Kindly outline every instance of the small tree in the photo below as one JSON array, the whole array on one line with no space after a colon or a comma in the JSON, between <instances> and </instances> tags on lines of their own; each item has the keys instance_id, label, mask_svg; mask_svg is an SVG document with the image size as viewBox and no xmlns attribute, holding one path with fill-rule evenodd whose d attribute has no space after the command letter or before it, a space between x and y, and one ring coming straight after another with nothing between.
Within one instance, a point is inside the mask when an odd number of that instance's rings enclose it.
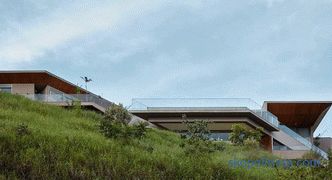
<instances>
[{"instance_id":1,"label":"small tree","mask_svg":"<svg viewBox=\"0 0 332 180\"><path fill-rule=\"evenodd\" d=\"M255 130L252 130L248 129L242 125L240 124L234 124L231 129L232 131L229 138L231 142L237 145L243 145L245 141L248 143L250 142L252 144L254 143L251 141L255 141L260 142L262 135L262 133L260 133L264 130L260 127Z\"/></svg>"},{"instance_id":2,"label":"small tree","mask_svg":"<svg viewBox=\"0 0 332 180\"><path fill-rule=\"evenodd\" d=\"M104 118L107 120L114 122L117 122L123 124L128 124L131 119L131 117L127 109L124 108L122 104L116 105L118 104L112 103L110 107L106 110Z\"/></svg>"},{"instance_id":3,"label":"small tree","mask_svg":"<svg viewBox=\"0 0 332 180\"><path fill-rule=\"evenodd\" d=\"M147 129L146 130L147 123L141 122L135 125L131 126L128 125L129 121L131 120L131 116L128 111L128 110L123 107L122 104L116 105L117 104L113 104L106 110L103 121L101 120L99 128L101 129L100 130L106 137L111 138L122 138L127 140L131 138L141 138L145 136Z\"/></svg>"},{"instance_id":4,"label":"small tree","mask_svg":"<svg viewBox=\"0 0 332 180\"><path fill-rule=\"evenodd\" d=\"M187 126L189 138L193 140L208 140L208 135L209 137L210 132L208 128L208 123L207 121L199 120L201 121L197 121L191 122L187 121L185 122Z\"/></svg>"},{"instance_id":5,"label":"small tree","mask_svg":"<svg viewBox=\"0 0 332 180\"><path fill-rule=\"evenodd\" d=\"M184 148L186 154L189 155L197 155L210 152L217 151L221 151L224 149L224 145L219 143L214 143L211 141L209 139L210 132L208 128L208 121L201 120L192 122L187 121L183 122L186 124L188 132L187 131L187 136L182 136L183 139L186 139L181 144L180 146Z\"/></svg>"}]
</instances>

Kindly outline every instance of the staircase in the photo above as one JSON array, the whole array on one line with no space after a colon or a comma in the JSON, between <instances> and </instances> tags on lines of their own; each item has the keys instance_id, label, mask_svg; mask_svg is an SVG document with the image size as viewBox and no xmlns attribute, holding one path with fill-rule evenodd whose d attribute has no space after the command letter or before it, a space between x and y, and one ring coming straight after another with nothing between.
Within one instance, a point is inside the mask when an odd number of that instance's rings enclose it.
<instances>
[{"instance_id":1,"label":"staircase","mask_svg":"<svg viewBox=\"0 0 332 180\"><path fill-rule=\"evenodd\" d=\"M278 136L275 136L274 138L279 141L283 143L293 150L311 150L315 152L325 159L328 159L328 154L313 144L308 140L304 138L297 133L286 126L284 125L279 125L279 129L282 131L277 132ZM290 137L298 142L299 146L295 145L294 147L294 143L291 143L289 139L291 139L288 137ZM288 139L285 141L284 137Z\"/></svg>"}]
</instances>

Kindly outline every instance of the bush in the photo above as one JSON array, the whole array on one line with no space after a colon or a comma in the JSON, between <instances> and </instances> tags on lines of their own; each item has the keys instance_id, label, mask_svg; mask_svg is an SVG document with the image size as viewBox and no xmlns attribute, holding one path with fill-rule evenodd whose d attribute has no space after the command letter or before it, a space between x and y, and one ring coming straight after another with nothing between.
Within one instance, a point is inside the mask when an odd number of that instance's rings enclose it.
<instances>
[{"instance_id":1,"label":"bush","mask_svg":"<svg viewBox=\"0 0 332 180\"><path fill-rule=\"evenodd\" d=\"M123 129L122 124L118 123L105 119L101 120L99 127L100 129L100 131L105 137L110 138L116 138L120 137L123 133Z\"/></svg>"},{"instance_id":2,"label":"bush","mask_svg":"<svg viewBox=\"0 0 332 180\"><path fill-rule=\"evenodd\" d=\"M133 125L132 128L132 136L139 138L144 137L146 134L147 128L146 128L148 124L145 122L140 122L136 125Z\"/></svg>"},{"instance_id":3,"label":"bush","mask_svg":"<svg viewBox=\"0 0 332 180\"><path fill-rule=\"evenodd\" d=\"M248 148L249 149L254 149L259 148L260 144L259 143L256 139L252 138L247 138L249 139L245 139L244 142L244 146Z\"/></svg>"},{"instance_id":4,"label":"bush","mask_svg":"<svg viewBox=\"0 0 332 180\"><path fill-rule=\"evenodd\" d=\"M316 152L314 151L310 151L306 153L301 157L304 159L319 159L322 157Z\"/></svg>"},{"instance_id":5,"label":"bush","mask_svg":"<svg viewBox=\"0 0 332 180\"><path fill-rule=\"evenodd\" d=\"M214 147L212 148L216 151L223 151L225 149L225 145L224 142L215 142L213 143L212 143Z\"/></svg>"},{"instance_id":6,"label":"bush","mask_svg":"<svg viewBox=\"0 0 332 180\"><path fill-rule=\"evenodd\" d=\"M111 138L122 138L126 139L131 138L142 138L146 133L146 128L147 124L145 122L141 122L135 125L131 126L128 125L129 120L130 122L131 117L129 113L121 104L117 105L116 104L112 104L106 111L105 115L103 120L101 120L99 128L100 128L100 130L106 137Z\"/></svg>"},{"instance_id":7,"label":"bush","mask_svg":"<svg viewBox=\"0 0 332 180\"><path fill-rule=\"evenodd\" d=\"M182 143L181 142L180 147L184 148L184 150L185 154L190 155L196 155L213 152L216 151L220 151L224 150L224 144L218 143L214 143L208 139L210 132L208 128L208 122L206 121L200 120L202 121L195 121L193 122L185 121L188 130L187 135L181 135L181 139L184 139Z\"/></svg>"},{"instance_id":8,"label":"bush","mask_svg":"<svg viewBox=\"0 0 332 180\"><path fill-rule=\"evenodd\" d=\"M229 138L232 143L236 145L244 145L245 140L249 140L248 141L247 143L251 144L255 143L251 141L257 141L255 142L259 143L262 137L262 133L260 133L264 130L260 127L255 130L251 130L240 124L234 124L231 129L232 131ZM252 142L249 142L250 141Z\"/></svg>"},{"instance_id":9,"label":"bush","mask_svg":"<svg viewBox=\"0 0 332 180\"><path fill-rule=\"evenodd\" d=\"M81 101L77 100L76 100L72 101L72 103L73 108L76 112L80 112L81 110L82 105L81 107Z\"/></svg>"},{"instance_id":10,"label":"bush","mask_svg":"<svg viewBox=\"0 0 332 180\"><path fill-rule=\"evenodd\" d=\"M110 138L121 138L125 139L132 138L141 138L145 136L147 131L146 124L142 123L140 123L136 125L131 126L124 124L122 124L118 122L114 122L107 120L103 119L105 120L101 120L100 126L100 130L102 134L103 133L105 137Z\"/></svg>"},{"instance_id":11,"label":"bush","mask_svg":"<svg viewBox=\"0 0 332 180\"><path fill-rule=\"evenodd\" d=\"M21 123L23 124L19 124L16 128L16 133L18 136L22 136L31 134L30 130L28 129L28 125Z\"/></svg>"},{"instance_id":12,"label":"bush","mask_svg":"<svg viewBox=\"0 0 332 180\"><path fill-rule=\"evenodd\" d=\"M127 124L129 123L131 119L131 115L129 114L128 110L124 108L122 104L117 105L117 104L112 103L110 107L105 111L105 116L104 114L105 119L113 122L117 122L123 124Z\"/></svg>"},{"instance_id":13,"label":"bush","mask_svg":"<svg viewBox=\"0 0 332 180\"><path fill-rule=\"evenodd\" d=\"M208 140L208 135L209 137L210 131L208 129L208 123L207 121L199 120L201 121L188 122L190 121L185 121L188 131L188 135L190 139L195 140L204 140L202 141Z\"/></svg>"}]
</instances>

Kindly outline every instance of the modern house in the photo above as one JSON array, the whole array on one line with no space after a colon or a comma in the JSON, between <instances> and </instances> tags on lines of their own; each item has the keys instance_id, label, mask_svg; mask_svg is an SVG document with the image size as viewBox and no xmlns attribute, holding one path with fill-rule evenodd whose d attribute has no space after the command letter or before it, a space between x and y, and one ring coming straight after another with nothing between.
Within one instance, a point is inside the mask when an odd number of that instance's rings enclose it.
<instances>
[{"instance_id":1,"label":"modern house","mask_svg":"<svg viewBox=\"0 0 332 180\"><path fill-rule=\"evenodd\" d=\"M132 104L129 110L133 114L146 120L154 124L160 128L180 132L186 131L186 127L183 121L185 116L187 121L204 120L211 122L208 126L211 132L211 138L222 140L227 140L233 124L238 123L250 128L262 127L264 130L261 144L264 148L281 157L291 159L300 158L307 152L312 150L320 154L323 158L327 158L327 153L314 145L313 133L331 106L332 101L312 101L308 102L292 101L267 101L261 106L249 99L133 99Z\"/></svg>"},{"instance_id":2,"label":"modern house","mask_svg":"<svg viewBox=\"0 0 332 180\"><path fill-rule=\"evenodd\" d=\"M132 123L140 121L148 121L151 127L155 127L178 132L186 132L186 127L183 122L184 118L189 121L200 120L205 120L210 122L208 128L212 131L210 139L221 140L227 140L233 124L241 124L249 128L263 127L263 136L260 143L266 150L285 158L300 158L307 152L312 150L320 154L323 158L327 158L326 150L332 146L332 142L331 138L319 139L322 148L315 146L313 134L316 129L332 105L332 101L267 101L261 106L255 102L249 99L209 99L199 98L197 99L134 99L129 109L132 115ZM15 94L19 94L31 99L61 106L72 106L74 101L80 101L82 106L103 112L113 103L105 99L59 77L47 71L0 71L0 92L6 92Z\"/></svg>"},{"instance_id":3,"label":"modern house","mask_svg":"<svg viewBox=\"0 0 332 180\"><path fill-rule=\"evenodd\" d=\"M108 106L110 106L111 102L78 86L55 75L47 71L0 71L0 92L6 92L14 94L19 94L31 99L40 101L61 106L72 106L74 101L80 101L82 106L93 109L99 111L104 112Z\"/></svg>"}]
</instances>

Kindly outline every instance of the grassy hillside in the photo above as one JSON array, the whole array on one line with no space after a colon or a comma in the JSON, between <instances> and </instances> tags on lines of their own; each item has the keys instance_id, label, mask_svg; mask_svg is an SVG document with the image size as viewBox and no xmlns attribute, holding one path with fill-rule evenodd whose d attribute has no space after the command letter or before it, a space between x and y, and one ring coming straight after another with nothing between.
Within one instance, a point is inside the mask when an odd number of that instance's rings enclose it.
<instances>
[{"instance_id":1,"label":"grassy hillside","mask_svg":"<svg viewBox=\"0 0 332 180\"><path fill-rule=\"evenodd\" d=\"M22 97L0 93L0 178L51 179L67 179L71 178L80 179L102 178L125 179L133 178L166 179L180 179L184 178L209 179L213 178L220 179L276 179L282 169L269 168L231 169L228 165L228 159L243 159L274 158L268 152L247 149L243 147L236 147L227 144L223 152L216 152L200 156L186 156L184 150L179 146L182 140L176 133L152 129L148 129L147 136L142 139L115 140L106 138L98 131L98 125L102 116L93 112L72 110L62 108L31 101Z\"/></svg>"}]
</instances>

